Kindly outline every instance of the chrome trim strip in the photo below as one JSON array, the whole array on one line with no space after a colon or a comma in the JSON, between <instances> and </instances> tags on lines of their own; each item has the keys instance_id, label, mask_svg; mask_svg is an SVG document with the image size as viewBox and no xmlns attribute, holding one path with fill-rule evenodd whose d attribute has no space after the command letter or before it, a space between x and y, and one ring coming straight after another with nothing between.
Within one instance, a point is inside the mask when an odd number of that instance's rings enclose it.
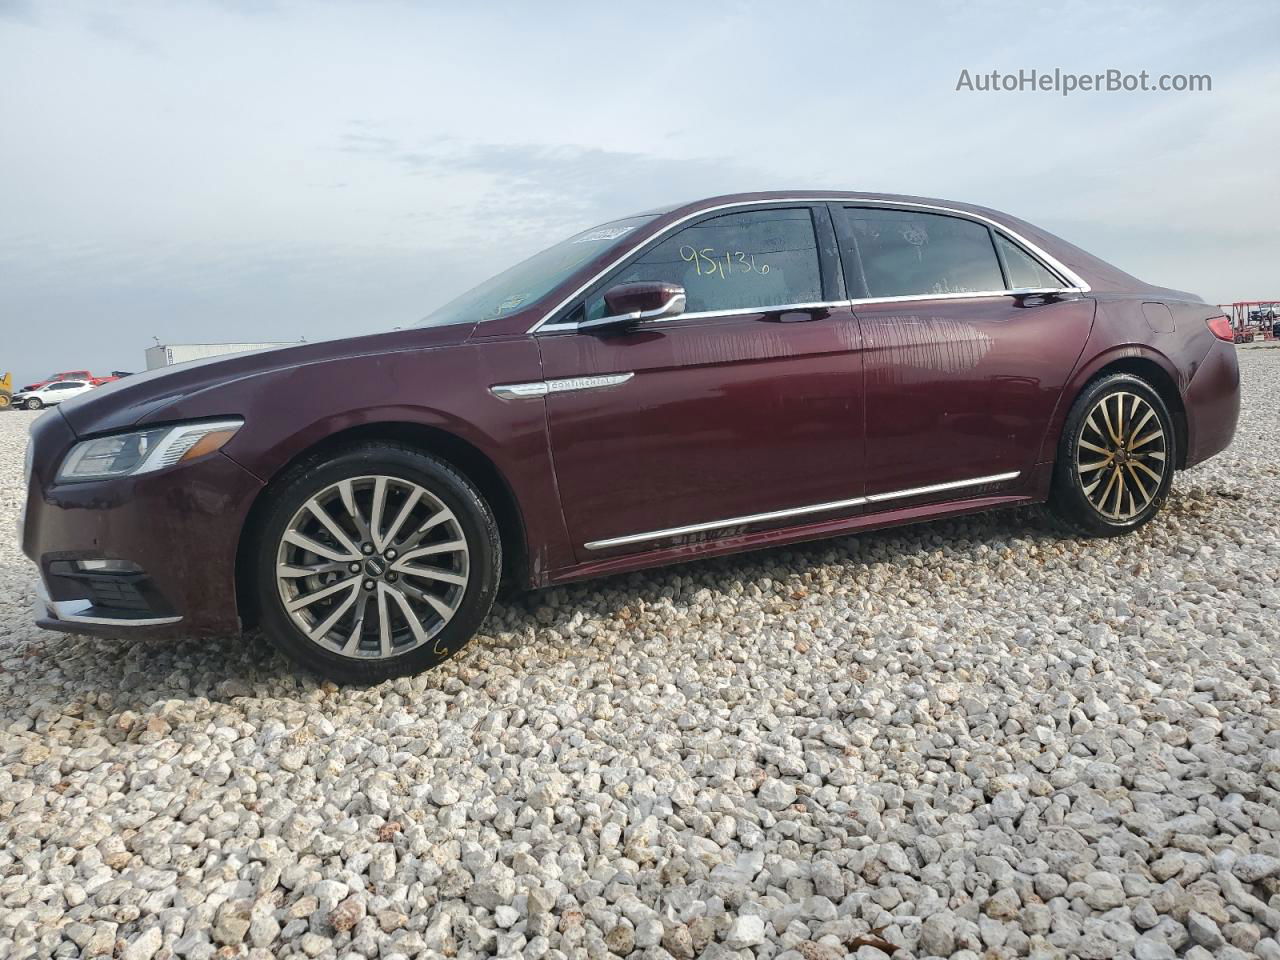
<instances>
[{"instance_id":1,"label":"chrome trim strip","mask_svg":"<svg viewBox=\"0 0 1280 960\"><path fill-rule=\"evenodd\" d=\"M826 308L848 306L849 300L840 301L806 302L763 307L758 306L739 308L728 310L689 312L682 314L681 318L686 317L698 318L705 317L743 315L811 310Z\"/></svg>"},{"instance_id":2,"label":"chrome trim strip","mask_svg":"<svg viewBox=\"0 0 1280 960\"><path fill-rule=\"evenodd\" d=\"M589 542L583 545L587 550L598 550L719 529L853 507L868 504L993 483L1009 481L1020 476L1020 470L1005 473L890 492L849 499L715 521Z\"/></svg>"},{"instance_id":3,"label":"chrome trim strip","mask_svg":"<svg viewBox=\"0 0 1280 960\"><path fill-rule=\"evenodd\" d=\"M724 317L841 307L856 310L857 306L941 300L954 300L999 297L1055 294L1060 295L1081 294L1085 291L1075 287L1060 288L1021 288L1013 290L963 292L957 293L869 298L781 305L777 306L738 308L728 310L688 312L670 318L670 322L711 317ZM546 324L538 329L538 333L577 332L589 329L574 323Z\"/></svg>"},{"instance_id":4,"label":"chrome trim strip","mask_svg":"<svg viewBox=\"0 0 1280 960\"><path fill-rule=\"evenodd\" d=\"M797 303L763 307L748 307L726 310L685 312L661 322L672 322L688 319L696 319L710 317L721 317L831 308L848 307L852 300ZM538 332L586 331L591 329L586 325L571 323L545 324Z\"/></svg>"},{"instance_id":5,"label":"chrome trim strip","mask_svg":"<svg viewBox=\"0 0 1280 960\"><path fill-rule=\"evenodd\" d=\"M864 496L845 500L715 521L590 542L584 545L586 549L596 550L636 543L645 541L708 531L730 526L744 525L819 512L848 508L863 505L868 502Z\"/></svg>"},{"instance_id":6,"label":"chrome trim strip","mask_svg":"<svg viewBox=\"0 0 1280 960\"><path fill-rule=\"evenodd\" d=\"M543 397L549 394L611 387L625 383L635 376L634 372L555 379L523 383L494 385L489 388L492 394L502 399L525 399Z\"/></svg>"},{"instance_id":7,"label":"chrome trim strip","mask_svg":"<svg viewBox=\"0 0 1280 960\"><path fill-rule=\"evenodd\" d=\"M905 498L972 486L1009 481L1016 478L1020 475L1020 470L1005 473L959 481L950 482L885 493L868 495L866 499L870 502L875 503L895 499Z\"/></svg>"},{"instance_id":8,"label":"chrome trim strip","mask_svg":"<svg viewBox=\"0 0 1280 960\"><path fill-rule=\"evenodd\" d=\"M524 383L492 385L489 389L493 395L502 399L524 399L542 397L549 392L546 381L537 381Z\"/></svg>"},{"instance_id":9,"label":"chrome trim strip","mask_svg":"<svg viewBox=\"0 0 1280 960\"><path fill-rule=\"evenodd\" d=\"M1076 287L1065 288L1025 289L993 291L980 291L925 295L911 295L888 297L852 299L846 302L853 308L862 305L901 303L928 300L953 300L1045 294L1080 294L1086 291Z\"/></svg>"},{"instance_id":10,"label":"chrome trim strip","mask_svg":"<svg viewBox=\"0 0 1280 960\"><path fill-rule=\"evenodd\" d=\"M93 608L90 600L56 601L51 600L42 580L38 580L36 584L37 603L49 618L70 624L103 625L126 627L136 627L166 625L181 622L182 616L139 618L100 617L83 615L82 611Z\"/></svg>"},{"instance_id":11,"label":"chrome trim strip","mask_svg":"<svg viewBox=\"0 0 1280 960\"><path fill-rule=\"evenodd\" d=\"M693 211L668 225L659 232L630 247L540 318L527 332L531 334L538 332L552 317L599 280L619 266L640 248L664 236L688 221L708 213L744 207L791 203L803 204L828 203L884 207L892 209L905 208L937 212L979 221L995 229L1033 253L1069 281L1073 285L1060 292L1088 292L1091 288L1083 278L1044 250L1003 224L977 213L939 205L843 196L841 197L787 197L726 203ZM914 296L907 298L869 298L855 302L895 302L906 299L936 299L940 297ZM566 329L576 329L573 325L557 324L548 332L559 332ZM1010 291L1000 291L998 295L1009 295Z\"/></svg>"}]
</instances>

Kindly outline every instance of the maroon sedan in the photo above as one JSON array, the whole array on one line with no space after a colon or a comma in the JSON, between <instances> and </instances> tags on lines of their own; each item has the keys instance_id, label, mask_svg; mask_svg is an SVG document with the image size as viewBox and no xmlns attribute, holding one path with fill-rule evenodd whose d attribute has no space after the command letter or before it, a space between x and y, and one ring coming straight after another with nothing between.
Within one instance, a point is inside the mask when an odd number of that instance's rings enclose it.
<instances>
[{"instance_id":1,"label":"maroon sedan","mask_svg":"<svg viewBox=\"0 0 1280 960\"><path fill-rule=\"evenodd\" d=\"M707 556L1039 501L1084 534L1119 535L1150 521L1166 497L1175 472L1224 450L1236 429L1240 385L1230 326L1217 309L1193 295L1148 285L1034 226L988 208L888 195L796 192L721 197L616 220L580 233L509 269L433 313L413 329L218 359L129 378L62 405L32 427L23 550L39 565L40 625L80 633L208 636L259 623L286 654L335 680L373 681L424 669L460 650L485 618L503 573L531 588Z\"/></svg>"}]
</instances>

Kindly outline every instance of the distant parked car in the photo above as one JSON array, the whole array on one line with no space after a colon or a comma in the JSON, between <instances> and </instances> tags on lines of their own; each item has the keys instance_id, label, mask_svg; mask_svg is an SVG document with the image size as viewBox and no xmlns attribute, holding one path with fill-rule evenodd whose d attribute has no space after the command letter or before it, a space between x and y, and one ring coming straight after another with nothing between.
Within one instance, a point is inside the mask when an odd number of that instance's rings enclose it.
<instances>
[{"instance_id":1,"label":"distant parked car","mask_svg":"<svg viewBox=\"0 0 1280 960\"><path fill-rule=\"evenodd\" d=\"M57 380L34 390L26 389L14 394L12 400L14 407L21 409L38 410L48 406L53 406L93 389L95 384L86 380Z\"/></svg>"},{"instance_id":2,"label":"distant parked car","mask_svg":"<svg viewBox=\"0 0 1280 960\"><path fill-rule=\"evenodd\" d=\"M113 371L112 375L107 377L97 377L87 370L77 370L56 373L45 379L27 385L22 388L23 392L35 391L55 382L64 381L86 381L92 386L98 386L119 379L119 374Z\"/></svg>"}]
</instances>

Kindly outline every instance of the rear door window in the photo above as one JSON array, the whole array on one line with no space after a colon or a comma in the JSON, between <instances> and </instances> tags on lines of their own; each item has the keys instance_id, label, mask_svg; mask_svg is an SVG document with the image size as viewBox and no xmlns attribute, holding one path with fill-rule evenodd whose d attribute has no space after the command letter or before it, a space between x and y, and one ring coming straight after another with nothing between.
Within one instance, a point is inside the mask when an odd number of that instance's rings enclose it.
<instances>
[{"instance_id":1,"label":"rear door window","mask_svg":"<svg viewBox=\"0 0 1280 960\"><path fill-rule=\"evenodd\" d=\"M855 298L930 296L1005 290L1005 284L990 232L984 224L956 217L902 210L846 207L837 216L841 244L845 247L846 276Z\"/></svg>"},{"instance_id":2,"label":"rear door window","mask_svg":"<svg viewBox=\"0 0 1280 960\"><path fill-rule=\"evenodd\" d=\"M996 246L1003 261L1008 278L1009 288L1014 289L1061 289L1063 284L1060 278L1014 242L997 233L995 237Z\"/></svg>"}]
</instances>

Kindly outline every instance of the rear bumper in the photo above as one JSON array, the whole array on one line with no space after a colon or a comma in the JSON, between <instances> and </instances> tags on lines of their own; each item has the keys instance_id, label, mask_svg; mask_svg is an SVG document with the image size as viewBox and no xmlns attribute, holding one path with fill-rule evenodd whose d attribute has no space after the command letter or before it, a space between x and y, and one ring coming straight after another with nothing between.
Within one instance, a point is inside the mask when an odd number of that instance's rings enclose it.
<instances>
[{"instance_id":1,"label":"rear bumper","mask_svg":"<svg viewBox=\"0 0 1280 960\"><path fill-rule=\"evenodd\" d=\"M1183 396L1187 422L1187 446L1185 466L1193 466L1221 452L1231 443L1237 428L1241 401L1239 369L1235 345L1215 339L1214 344L1195 372Z\"/></svg>"},{"instance_id":2,"label":"rear bumper","mask_svg":"<svg viewBox=\"0 0 1280 960\"><path fill-rule=\"evenodd\" d=\"M40 569L36 603L38 625L49 629L110 636L210 636L237 632L240 626L236 598L236 556L245 517L262 484L256 477L219 452L177 467L133 477L73 484L54 483L58 465L76 438L59 412L41 416L32 429L32 461L22 532L23 551ZM116 575L80 571L77 562L90 560L125 561L137 569Z\"/></svg>"}]
</instances>

